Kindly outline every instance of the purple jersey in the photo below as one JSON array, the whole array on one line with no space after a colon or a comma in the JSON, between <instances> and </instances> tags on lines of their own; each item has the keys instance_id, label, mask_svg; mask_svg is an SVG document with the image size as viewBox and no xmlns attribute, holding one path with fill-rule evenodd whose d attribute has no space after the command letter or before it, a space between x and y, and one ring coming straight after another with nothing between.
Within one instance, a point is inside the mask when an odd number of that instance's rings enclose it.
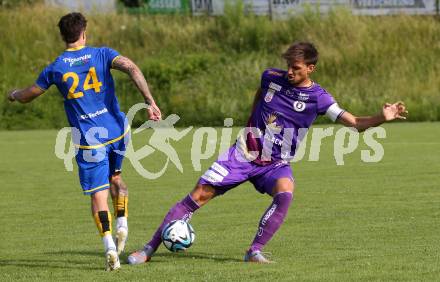
<instances>
[{"instance_id":1,"label":"purple jersey","mask_svg":"<svg viewBox=\"0 0 440 282\"><path fill-rule=\"evenodd\" d=\"M333 97L317 83L313 83L310 87L296 87L290 84L287 78L287 72L279 69L269 69L263 72L261 80L261 95L248 121L247 127L242 135L237 142L237 146L247 159L261 165L269 164L275 161L286 160L291 160L295 153L297 144L318 115L322 115L326 114L331 106L336 103ZM344 111L339 111L336 118L341 115Z\"/></svg>"}]
</instances>

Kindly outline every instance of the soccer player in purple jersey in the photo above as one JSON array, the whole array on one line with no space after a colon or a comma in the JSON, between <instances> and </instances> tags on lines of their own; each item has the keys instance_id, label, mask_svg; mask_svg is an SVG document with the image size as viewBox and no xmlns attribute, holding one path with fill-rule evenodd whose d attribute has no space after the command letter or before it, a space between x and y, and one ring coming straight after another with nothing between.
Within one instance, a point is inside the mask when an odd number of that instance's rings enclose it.
<instances>
[{"instance_id":1,"label":"soccer player in purple jersey","mask_svg":"<svg viewBox=\"0 0 440 282\"><path fill-rule=\"evenodd\" d=\"M250 181L260 193L266 193L273 197L273 201L262 216L254 239L244 258L248 262L266 263L271 262L260 252L281 226L293 199L294 181L289 163L294 155L299 138L298 130L309 128L318 115L326 115L332 120L361 131L395 119L404 119L405 107L402 102L384 105L380 114L373 116L357 117L339 107L333 97L310 77L314 70L318 60L318 52L311 43L302 42L291 45L283 55L289 70L269 69L262 73L261 85L256 94L252 112L246 129L237 142L210 167L201 177L192 192L171 208L152 238L142 249L128 256L129 264L139 264L149 261L161 243L161 233L164 226L171 221L178 219L189 220L193 213L213 198L224 193L246 181Z\"/></svg>"}]
</instances>

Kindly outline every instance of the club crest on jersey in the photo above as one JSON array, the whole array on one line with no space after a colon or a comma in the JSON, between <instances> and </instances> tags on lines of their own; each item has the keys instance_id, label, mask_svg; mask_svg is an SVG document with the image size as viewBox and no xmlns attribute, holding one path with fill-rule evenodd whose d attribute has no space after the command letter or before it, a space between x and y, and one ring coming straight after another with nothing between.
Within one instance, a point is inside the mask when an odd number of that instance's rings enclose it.
<instances>
[{"instance_id":1,"label":"club crest on jersey","mask_svg":"<svg viewBox=\"0 0 440 282\"><path fill-rule=\"evenodd\" d=\"M269 103L272 99L275 93L275 91L271 89L269 89L266 94L264 100L267 103Z\"/></svg>"},{"instance_id":2,"label":"club crest on jersey","mask_svg":"<svg viewBox=\"0 0 440 282\"><path fill-rule=\"evenodd\" d=\"M269 87L269 88L274 90L277 91L281 91L282 88L283 87L273 82L270 82Z\"/></svg>"},{"instance_id":3,"label":"club crest on jersey","mask_svg":"<svg viewBox=\"0 0 440 282\"><path fill-rule=\"evenodd\" d=\"M297 112L301 112L305 110L306 106L306 105L307 104L302 101L294 101L293 105L293 109Z\"/></svg>"}]
</instances>

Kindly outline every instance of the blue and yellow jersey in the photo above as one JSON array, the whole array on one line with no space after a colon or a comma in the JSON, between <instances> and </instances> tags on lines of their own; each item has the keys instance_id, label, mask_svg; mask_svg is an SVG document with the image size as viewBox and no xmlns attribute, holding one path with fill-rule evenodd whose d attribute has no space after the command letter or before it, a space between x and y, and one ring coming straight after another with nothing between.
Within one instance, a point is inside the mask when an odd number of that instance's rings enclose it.
<instances>
[{"instance_id":1,"label":"blue and yellow jersey","mask_svg":"<svg viewBox=\"0 0 440 282\"><path fill-rule=\"evenodd\" d=\"M114 82L110 70L113 62L119 55L117 51L106 47L97 48L85 46L69 49L64 52L52 63L43 70L36 81L36 85L45 91L54 83L64 99L64 106L68 120L71 126L77 128L81 134L80 138L73 133L73 140L81 148L87 149L99 147L112 142L122 139L127 132L124 126L125 116L120 110L119 106L115 93Z\"/></svg>"}]
</instances>

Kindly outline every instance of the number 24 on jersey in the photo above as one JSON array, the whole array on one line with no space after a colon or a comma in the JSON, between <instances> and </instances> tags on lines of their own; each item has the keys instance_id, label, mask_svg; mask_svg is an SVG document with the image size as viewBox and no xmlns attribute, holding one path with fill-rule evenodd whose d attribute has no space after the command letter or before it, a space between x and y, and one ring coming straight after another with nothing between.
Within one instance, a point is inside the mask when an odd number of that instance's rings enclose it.
<instances>
[{"instance_id":1,"label":"number 24 on jersey","mask_svg":"<svg viewBox=\"0 0 440 282\"><path fill-rule=\"evenodd\" d=\"M83 89L85 90L94 89L95 93L99 93L103 82L99 82L96 72L96 71L95 67L91 67L88 72L83 84ZM85 95L82 91L76 92L77 86L78 88L79 80L80 80L78 74L74 72L68 72L63 75L63 82L67 82L69 78L72 78L73 82L68 92L67 99L76 99L81 97Z\"/></svg>"}]
</instances>

